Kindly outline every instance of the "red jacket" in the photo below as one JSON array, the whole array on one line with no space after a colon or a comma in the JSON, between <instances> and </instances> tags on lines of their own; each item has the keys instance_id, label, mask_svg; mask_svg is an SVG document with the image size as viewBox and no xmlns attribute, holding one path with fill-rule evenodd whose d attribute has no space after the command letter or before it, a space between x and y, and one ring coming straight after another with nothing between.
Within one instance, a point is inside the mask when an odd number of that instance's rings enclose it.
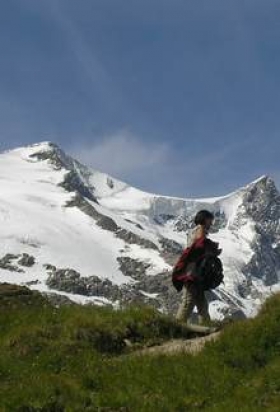
<instances>
[{"instance_id":1,"label":"red jacket","mask_svg":"<svg viewBox=\"0 0 280 412\"><path fill-rule=\"evenodd\" d=\"M191 271L186 271L188 263L196 263L200 261L206 254L213 254L217 255L220 253L220 249L218 249L219 244L205 237L201 237L193 242L191 246L187 247L183 252L181 256L175 265L172 272L172 281L175 288L179 291L182 289L184 283L186 283L190 281L194 281L194 273Z\"/></svg>"}]
</instances>

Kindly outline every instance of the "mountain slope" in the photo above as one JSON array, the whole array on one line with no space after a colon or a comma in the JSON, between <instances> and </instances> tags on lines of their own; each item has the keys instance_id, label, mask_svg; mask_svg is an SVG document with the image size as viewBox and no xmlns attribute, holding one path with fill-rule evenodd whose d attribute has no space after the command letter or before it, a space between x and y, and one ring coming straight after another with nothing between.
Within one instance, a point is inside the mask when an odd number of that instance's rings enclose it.
<instances>
[{"instance_id":1,"label":"mountain slope","mask_svg":"<svg viewBox=\"0 0 280 412\"><path fill-rule=\"evenodd\" d=\"M174 312L180 299L170 282L170 271L186 242L186 234L191 227L194 214L201 208L208 208L215 213L216 219L211 238L219 242L223 250L222 258L225 268L225 284L209 295L211 315L219 319L232 313L236 316L253 315L266 297L279 287L280 253L280 196L272 180L265 176L226 196L207 199L186 199L163 196L143 192L105 174L91 169L68 156L57 146L49 142L38 144L2 153L0 157L1 201L0 205L1 239L0 281L25 284L42 291L59 293L79 302L112 303L116 305L129 301L147 301L163 311Z\"/></svg>"},{"instance_id":2,"label":"mountain slope","mask_svg":"<svg viewBox=\"0 0 280 412\"><path fill-rule=\"evenodd\" d=\"M55 307L38 293L15 285L0 285L0 323L1 327L0 342L1 347L0 358L1 383L0 388L0 410L5 412L42 411L116 411L139 412L170 411L231 411L278 412L280 401L280 295L269 298L256 318L228 324L218 335L209 335L204 341L199 338L189 340L192 334L172 317L161 314L149 307L133 305L121 311L115 311L110 308L74 305ZM195 355L190 355L190 347Z\"/></svg>"}]
</instances>

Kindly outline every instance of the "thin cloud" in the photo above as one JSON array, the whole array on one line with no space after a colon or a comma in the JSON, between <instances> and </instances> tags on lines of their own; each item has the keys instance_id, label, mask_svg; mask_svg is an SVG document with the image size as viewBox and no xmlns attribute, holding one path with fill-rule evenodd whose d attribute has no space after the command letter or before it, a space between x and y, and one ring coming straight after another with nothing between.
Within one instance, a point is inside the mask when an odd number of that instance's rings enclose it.
<instances>
[{"instance_id":1,"label":"thin cloud","mask_svg":"<svg viewBox=\"0 0 280 412\"><path fill-rule=\"evenodd\" d=\"M169 148L167 144L161 143L146 143L132 134L126 131L121 131L113 135L107 136L98 141L90 143L89 142L84 145L70 148L70 152L79 160L88 165L105 172L125 178L132 174L155 171L156 169L161 168L168 162Z\"/></svg>"},{"instance_id":2,"label":"thin cloud","mask_svg":"<svg viewBox=\"0 0 280 412\"><path fill-rule=\"evenodd\" d=\"M182 153L169 144L144 141L141 137L136 136L124 129L115 134L101 138L97 141L80 143L75 146L69 147L68 151L76 158L86 165L114 176L141 189L162 194L177 196L194 196L215 195L219 181L226 173L230 175L231 171L228 165L232 156L243 150L252 140L245 141L241 144L236 142L222 147L218 150L209 150L195 155L191 153ZM228 192L237 188L231 187ZM204 193L208 185L208 193Z\"/></svg>"},{"instance_id":3,"label":"thin cloud","mask_svg":"<svg viewBox=\"0 0 280 412\"><path fill-rule=\"evenodd\" d=\"M85 141L70 148L72 153L84 163L119 177L134 185L155 192L178 195L219 194L273 169L277 169L277 157L262 152L268 146L276 153L279 141L271 135L279 129L277 84L278 62L274 57L278 49L277 36L279 27L271 17L277 15L277 2L269 0L267 4L257 0L249 0L245 5L238 2L225 5L223 1L205 2L195 7L193 2L161 0L126 1L102 0L94 1L86 0L81 4L73 0L27 0L18 7L30 9L32 21L36 10L43 22L44 38L58 39L64 45L63 60L57 67L62 78L71 64L71 74L68 89L64 89L66 82L58 93L47 65L45 75L50 85L50 94L36 96L31 106L25 105L17 112L7 107L1 116L2 134L14 141L21 131L22 141L48 135L48 140L58 140L67 151L75 136L86 136ZM106 36L98 41L110 27L125 35L116 39L116 51L126 50L120 61L108 58L106 45L112 45ZM131 61L127 73L137 79L132 83L130 76L122 77L119 64L114 65L114 61L125 63L124 57L146 62L138 66ZM122 131L98 139L91 135L128 126L135 134ZM244 146L242 140L252 134L256 135L255 143L250 147ZM54 117L49 104L34 104L42 99L52 103L53 111L59 115ZM69 106L54 100L54 96L63 95ZM153 29L153 42L147 42L149 28ZM164 143L159 143L153 136L160 136ZM143 43L136 41L143 32ZM19 72L15 78L22 84ZM146 135L153 137L151 141L147 141ZM200 142L202 153L197 153ZM174 136L174 142L170 142L170 135ZM135 48L130 46L135 38ZM183 141L183 133L188 137ZM99 24L99 30L93 30Z\"/></svg>"}]
</instances>

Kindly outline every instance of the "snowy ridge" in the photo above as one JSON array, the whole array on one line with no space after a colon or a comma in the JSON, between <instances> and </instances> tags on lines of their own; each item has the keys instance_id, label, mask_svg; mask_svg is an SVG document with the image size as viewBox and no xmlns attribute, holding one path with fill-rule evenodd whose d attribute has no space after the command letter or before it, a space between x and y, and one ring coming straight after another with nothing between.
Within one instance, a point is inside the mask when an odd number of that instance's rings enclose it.
<instances>
[{"instance_id":1,"label":"snowy ridge","mask_svg":"<svg viewBox=\"0 0 280 412\"><path fill-rule=\"evenodd\" d=\"M265 298L275 290L279 289L280 257L280 195L270 177L264 176L226 196L201 199L185 199L151 194L132 187L108 175L87 167L64 153L58 146L49 141L0 153L0 175L1 193L0 214L1 230L0 281L23 284L37 289L67 296L73 300L80 302L111 303L115 305L125 301L143 300L156 305L159 309L174 312L181 297L173 290L170 280L170 272L175 261L186 244L187 232L191 228L194 214L201 208L206 208L214 212L216 218L211 238L219 242L223 249L222 258L225 269L225 284L209 296L211 313L217 319L232 314L236 316L253 316ZM18 259L23 253L34 257L35 263L29 266L21 266ZM9 264L2 258L13 253Z\"/></svg>"}]
</instances>

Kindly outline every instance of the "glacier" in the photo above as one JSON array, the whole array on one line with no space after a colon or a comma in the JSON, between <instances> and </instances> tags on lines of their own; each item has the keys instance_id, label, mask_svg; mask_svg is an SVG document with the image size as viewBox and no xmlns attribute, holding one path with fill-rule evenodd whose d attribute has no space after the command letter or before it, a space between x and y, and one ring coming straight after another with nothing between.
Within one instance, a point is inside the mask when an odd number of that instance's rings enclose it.
<instances>
[{"instance_id":1,"label":"glacier","mask_svg":"<svg viewBox=\"0 0 280 412\"><path fill-rule=\"evenodd\" d=\"M163 312L174 313L181 298L171 283L171 270L186 244L188 230L192 228L194 215L200 208L207 208L215 214L215 223L210 234L211 238L219 243L223 251L221 257L225 270L225 281L220 287L208 294L211 316L216 319L227 317L249 317L255 315L266 298L280 289L280 193L270 176L263 176L227 195L213 198L177 198L144 192L106 174L88 167L65 153L60 147L50 141L36 144L0 153L0 218L1 222L0 243L0 281L25 285L53 296L62 297L78 303L107 304L119 307L130 302L145 302L153 305ZM32 256L35 260L29 265L20 265L21 256Z\"/></svg>"}]
</instances>

